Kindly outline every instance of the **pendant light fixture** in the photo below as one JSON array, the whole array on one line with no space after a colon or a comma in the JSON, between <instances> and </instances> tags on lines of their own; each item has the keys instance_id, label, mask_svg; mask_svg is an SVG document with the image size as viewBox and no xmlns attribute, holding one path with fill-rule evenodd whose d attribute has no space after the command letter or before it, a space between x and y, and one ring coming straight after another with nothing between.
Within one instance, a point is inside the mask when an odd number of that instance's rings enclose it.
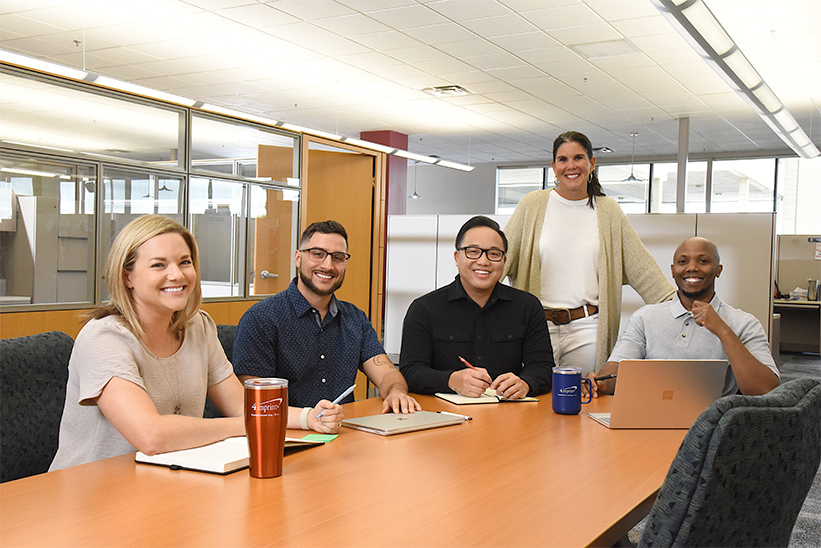
<instances>
[{"instance_id":1,"label":"pendant light fixture","mask_svg":"<svg viewBox=\"0 0 821 548\"><path fill-rule=\"evenodd\" d=\"M622 182L638 182L642 180L634 176L634 170L635 146L635 139L638 134L637 132L631 133L632 139L631 167L631 171L629 176Z\"/></svg>"},{"instance_id":2,"label":"pendant light fixture","mask_svg":"<svg viewBox=\"0 0 821 548\"><path fill-rule=\"evenodd\" d=\"M408 198L416 200L417 199L421 199L424 197L417 193L416 183L417 179L418 160L414 164L414 190L412 195L408 196Z\"/></svg>"}]
</instances>

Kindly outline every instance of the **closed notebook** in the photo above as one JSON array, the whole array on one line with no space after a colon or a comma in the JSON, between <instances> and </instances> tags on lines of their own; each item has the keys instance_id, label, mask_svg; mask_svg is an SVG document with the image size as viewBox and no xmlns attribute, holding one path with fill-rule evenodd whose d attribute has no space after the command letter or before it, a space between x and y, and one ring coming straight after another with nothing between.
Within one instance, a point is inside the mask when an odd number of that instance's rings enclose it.
<instances>
[{"instance_id":1,"label":"closed notebook","mask_svg":"<svg viewBox=\"0 0 821 548\"><path fill-rule=\"evenodd\" d=\"M528 397L517 399L512 399L503 397L496 394L495 390L488 388L483 394L477 397L471 397L453 393L435 393L435 396L457 405L474 404L481 404L507 402L538 402L540 399L533 397Z\"/></svg>"},{"instance_id":2,"label":"closed notebook","mask_svg":"<svg viewBox=\"0 0 821 548\"><path fill-rule=\"evenodd\" d=\"M178 469L206 472L224 475L249 467L249 453L247 439L243 437L234 437L204 446L190 449L162 453L150 456L138 451L134 460L139 463L150 464ZM319 445L323 445L322 441L305 440L293 438L286 438L285 450Z\"/></svg>"}]
</instances>

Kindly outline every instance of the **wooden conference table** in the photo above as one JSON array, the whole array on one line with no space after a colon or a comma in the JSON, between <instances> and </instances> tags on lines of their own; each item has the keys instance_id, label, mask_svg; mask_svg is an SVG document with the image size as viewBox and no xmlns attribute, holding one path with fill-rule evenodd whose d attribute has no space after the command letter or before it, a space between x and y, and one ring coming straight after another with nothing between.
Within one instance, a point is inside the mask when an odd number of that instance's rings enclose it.
<instances>
[{"instance_id":1,"label":"wooden conference table","mask_svg":"<svg viewBox=\"0 0 821 548\"><path fill-rule=\"evenodd\" d=\"M246 470L223 476L135 464L131 454L0 484L0 545L7 547L30 546L198 546L403 547L562 546L611 545L647 514L686 430L609 430L585 416L586 411L609 411L612 397L603 397L584 407L581 415L563 416L552 413L550 394L537 403L510 403L457 406L431 396L416 397L426 411L446 410L472 416L474 420L454 426L387 437L344 428L333 442L285 455L283 477L272 479L252 479ZM345 405L346 418L380 413L381 398ZM300 438L305 432L288 432Z\"/></svg>"}]
</instances>

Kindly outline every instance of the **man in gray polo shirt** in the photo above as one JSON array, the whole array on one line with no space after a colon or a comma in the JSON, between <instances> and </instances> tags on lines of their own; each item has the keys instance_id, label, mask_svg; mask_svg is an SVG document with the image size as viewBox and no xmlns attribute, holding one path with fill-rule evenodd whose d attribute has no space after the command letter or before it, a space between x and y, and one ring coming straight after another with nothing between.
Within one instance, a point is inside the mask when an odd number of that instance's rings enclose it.
<instances>
[{"instance_id":1,"label":"man in gray polo shirt","mask_svg":"<svg viewBox=\"0 0 821 548\"><path fill-rule=\"evenodd\" d=\"M605 366L596 374L587 374L592 379L617 373L620 359L727 359L730 363L722 395L736 394L757 395L767 393L779 384L780 375L770 352L767 338L759 321L750 314L734 308L720 301L715 291L715 280L723 270L716 246L708 240L696 237L685 240L676 250L671 268L678 291L672 300L657 304L647 305L635 312L625 330L619 338ZM594 394L613 394L616 379L595 382Z\"/></svg>"}]
</instances>

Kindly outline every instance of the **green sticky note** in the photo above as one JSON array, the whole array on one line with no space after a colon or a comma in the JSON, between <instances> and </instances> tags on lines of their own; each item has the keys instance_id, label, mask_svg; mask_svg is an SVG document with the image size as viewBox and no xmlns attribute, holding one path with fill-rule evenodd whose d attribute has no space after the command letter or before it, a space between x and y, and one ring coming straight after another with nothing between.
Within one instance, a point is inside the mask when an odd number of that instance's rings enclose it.
<instances>
[{"instance_id":1,"label":"green sticky note","mask_svg":"<svg viewBox=\"0 0 821 548\"><path fill-rule=\"evenodd\" d=\"M315 433L313 434L309 434L300 439L312 441L331 442L339 436L335 434L323 434Z\"/></svg>"}]
</instances>

